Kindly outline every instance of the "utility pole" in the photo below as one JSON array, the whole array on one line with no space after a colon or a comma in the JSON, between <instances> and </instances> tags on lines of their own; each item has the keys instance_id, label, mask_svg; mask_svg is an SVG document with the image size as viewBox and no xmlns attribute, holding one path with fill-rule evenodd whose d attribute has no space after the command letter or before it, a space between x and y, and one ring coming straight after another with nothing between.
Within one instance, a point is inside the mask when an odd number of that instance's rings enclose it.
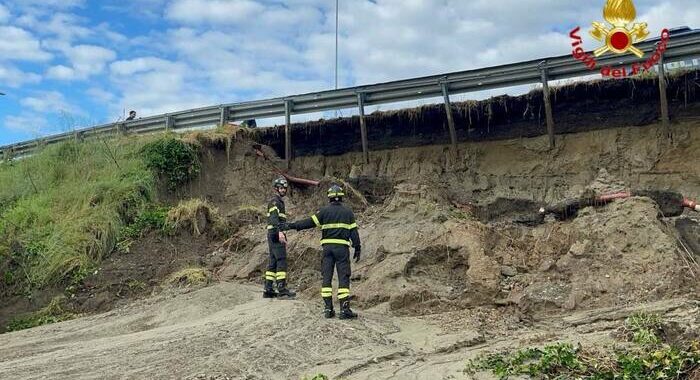
<instances>
[{"instance_id":1,"label":"utility pole","mask_svg":"<svg viewBox=\"0 0 700 380\"><path fill-rule=\"evenodd\" d=\"M338 31L339 9L339 0L336 0L335 17L336 15L335 22L335 89L338 90ZM335 117L338 118L338 109L335 112Z\"/></svg>"}]
</instances>

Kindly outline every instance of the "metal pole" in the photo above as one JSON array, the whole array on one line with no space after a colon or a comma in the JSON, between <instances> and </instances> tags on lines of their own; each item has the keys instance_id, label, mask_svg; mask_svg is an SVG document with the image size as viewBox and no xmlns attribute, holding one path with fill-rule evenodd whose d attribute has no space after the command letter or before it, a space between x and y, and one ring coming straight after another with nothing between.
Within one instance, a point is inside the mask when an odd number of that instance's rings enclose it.
<instances>
[{"instance_id":1,"label":"metal pole","mask_svg":"<svg viewBox=\"0 0 700 380\"><path fill-rule=\"evenodd\" d=\"M174 120L172 116L170 115L166 115L165 124L166 132L173 128L174 126Z\"/></svg>"},{"instance_id":2,"label":"metal pole","mask_svg":"<svg viewBox=\"0 0 700 380\"><path fill-rule=\"evenodd\" d=\"M365 94L360 92L361 93L357 93L358 104L359 110L360 124L363 155L364 162L367 164L369 163L368 145L367 132L364 110L364 100Z\"/></svg>"},{"instance_id":3,"label":"metal pole","mask_svg":"<svg viewBox=\"0 0 700 380\"><path fill-rule=\"evenodd\" d=\"M335 34L335 89L338 89L338 36L339 14L339 0L336 0L336 13Z\"/></svg>"},{"instance_id":4,"label":"metal pole","mask_svg":"<svg viewBox=\"0 0 700 380\"><path fill-rule=\"evenodd\" d=\"M285 157L287 169L291 168L292 151L291 148L291 114L293 105L291 100L285 100Z\"/></svg>"},{"instance_id":5,"label":"metal pole","mask_svg":"<svg viewBox=\"0 0 700 380\"><path fill-rule=\"evenodd\" d=\"M555 145L554 130L554 124L552 108L550 97L548 82L548 77L547 72L546 61L540 62L541 79L543 87L543 99L545 107L546 118L547 128L549 139L549 143L550 149L553 149Z\"/></svg>"},{"instance_id":6,"label":"metal pole","mask_svg":"<svg viewBox=\"0 0 700 380\"><path fill-rule=\"evenodd\" d=\"M229 115L229 111L228 107L222 106L220 108L220 116L219 125L223 127L227 122L228 120Z\"/></svg>"},{"instance_id":7,"label":"metal pole","mask_svg":"<svg viewBox=\"0 0 700 380\"><path fill-rule=\"evenodd\" d=\"M449 98L448 85L446 82L442 82L441 85L444 102L447 118L450 137L452 149L456 152L457 148L457 139L454 121L451 107L451 103Z\"/></svg>"},{"instance_id":8,"label":"metal pole","mask_svg":"<svg viewBox=\"0 0 700 380\"><path fill-rule=\"evenodd\" d=\"M664 63L663 54L662 52L658 64L658 77L660 97L661 119L662 125L667 135L670 136L669 125L669 111L667 98L667 94Z\"/></svg>"},{"instance_id":9,"label":"metal pole","mask_svg":"<svg viewBox=\"0 0 700 380\"><path fill-rule=\"evenodd\" d=\"M335 88L337 91L338 87L338 42L339 8L339 0L336 0L335 17L336 15L335 30ZM335 117L338 118L338 111L336 108L335 113Z\"/></svg>"}]
</instances>

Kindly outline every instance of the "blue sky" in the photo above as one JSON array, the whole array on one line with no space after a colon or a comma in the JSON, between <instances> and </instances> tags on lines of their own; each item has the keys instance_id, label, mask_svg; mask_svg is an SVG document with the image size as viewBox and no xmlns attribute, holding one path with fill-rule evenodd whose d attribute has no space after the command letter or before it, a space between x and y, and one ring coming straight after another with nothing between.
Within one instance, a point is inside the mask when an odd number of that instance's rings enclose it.
<instances>
[{"instance_id":1,"label":"blue sky","mask_svg":"<svg viewBox=\"0 0 700 380\"><path fill-rule=\"evenodd\" d=\"M8 95L0 97L0 145L104 122L115 121L131 108L143 116L195 107L330 89L334 86L335 1L331 0L13 0L0 0L0 91ZM603 1L539 0L340 0L340 87L493 65L570 52L567 30L578 24L587 30L591 21L601 20ZM653 34L663 27L683 25L700 28L700 3L690 0L636 1L638 18L649 23Z\"/></svg>"}]
</instances>

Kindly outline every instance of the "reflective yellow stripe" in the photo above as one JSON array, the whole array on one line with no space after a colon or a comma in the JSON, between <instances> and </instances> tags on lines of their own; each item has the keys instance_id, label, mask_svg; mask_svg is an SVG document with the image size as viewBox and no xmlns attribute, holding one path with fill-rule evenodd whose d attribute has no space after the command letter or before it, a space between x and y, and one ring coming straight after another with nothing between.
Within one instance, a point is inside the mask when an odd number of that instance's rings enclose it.
<instances>
[{"instance_id":1,"label":"reflective yellow stripe","mask_svg":"<svg viewBox=\"0 0 700 380\"><path fill-rule=\"evenodd\" d=\"M281 213L277 214L280 216L278 217L285 218L286 218L286 214ZM269 214L268 212L267 217L271 216L270 212Z\"/></svg>"},{"instance_id":2,"label":"reflective yellow stripe","mask_svg":"<svg viewBox=\"0 0 700 380\"><path fill-rule=\"evenodd\" d=\"M338 293L337 299L338 297L339 301L340 299L344 299L350 296L350 294L348 293Z\"/></svg>"},{"instance_id":3,"label":"reflective yellow stripe","mask_svg":"<svg viewBox=\"0 0 700 380\"><path fill-rule=\"evenodd\" d=\"M340 223L334 223L330 224L325 224L321 226L321 229L326 229L339 228L346 229L351 230L349 229L357 228L357 224L355 223L350 224Z\"/></svg>"},{"instance_id":4,"label":"reflective yellow stripe","mask_svg":"<svg viewBox=\"0 0 700 380\"><path fill-rule=\"evenodd\" d=\"M328 197L331 197L344 196L345 194L341 192L337 193L330 193L329 192Z\"/></svg>"},{"instance_id":5,"label":"reflective yellow stripe","mask_svg":"<svg viewBox=\"0 0 700 380\"><path fill-rule=\"evenodd\" d=\"M282 279L286 279L286 272L278 272L277 271L276 276L278 280Z\"/></svg>"},{"instance_id":6,"label":"reflective yellow stripe","mask_svg":"<svg viewBox=\"0 0 700 380\"><path fill-rule=\"evenodd\" d=\"M320 225L320 223L316 215L312 215L312 217L311 217L316 226L319 227Z\"/></svg>"},{"instance_id":7,"label":"reflective yellow stripe","mask_svg":"<svg viewBox=\"0 0 700 380\"><path fill-rule=\"evenodd\" d=\"M268 225L267 228L269 230L271 230L275 228L274 226L270 225Z\"/></svg>"},{"instance_id":8,"label":"reflective yellow stripe","mask_svg":"<svg viewBox=\"0 0 700 380\"><path fill-rule=\"evenodd\" d=\"M276 278L276 273L274 272L266 271L265 274L265 279L268 280L275 280Z\"/></svg>"},{"instance_id":9,"label":"reflective yellow stripe","mask_svg":"<svg viewBox=\"0 0 700 380\"><path fill-rule=\"evenodd\" d=\"M350 246L351 245L349 241L341 239L323 239L319 242L321 242L321 244L337 244Z\"/></svg>"},{"instance_id":10,"label":"reflective yellow stripe","mask_svg":"<svg viewBox=\"0 0 700 380\"><path fill-rule=\"evenodd\" d=\"M349 293L350 291L350 289L348 288L339 288L338 291L339 295L341 293Z\"/></svg>"},{"instance_id":11,"label":"reflective yellow stripe","mask_svg":"<svg viewBox=\"0 0 700 380\"><path fill-rule=\"evenodd\" d=\"M279 213L279 209L275 206L274 206L270 208L269 207L268 214L268 215L274 211L278 211Z\"/></svg>"},{"instance_id":12,"label":"reflective yellow stripe","mask_svg":"<svg viewBox=\"0 0 700 380\"><path fill-rule=\"evenodd\" d=\"M331 297L332 295L332 287L330 288L321 288L321 293L322 297Z\"/></svg>"}]
</instances>

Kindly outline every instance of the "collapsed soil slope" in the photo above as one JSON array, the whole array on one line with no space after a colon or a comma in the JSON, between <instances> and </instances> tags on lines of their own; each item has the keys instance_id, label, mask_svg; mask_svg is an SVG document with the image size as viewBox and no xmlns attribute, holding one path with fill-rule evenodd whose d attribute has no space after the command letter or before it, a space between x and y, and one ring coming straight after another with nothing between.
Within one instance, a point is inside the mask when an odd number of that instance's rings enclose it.
<instances>
[{"instance_id":1,"label":"collapsed soil slope","mask_svg":"<svg viewBox=\"0 0 700 380\"><path fill-rule=\"evenodd\" d=\"M397 315L434 313L477 306L507 306L502 311L515 315L622 305L689 294L698 290L696 256L680 246L675 226L678 220L696 223L698 213L687 211L687 215L665 218L651 198L635 197L597 208L584 208L573 221L551 221L533 228L512 222L515 215L535 212L540 206L591 192L600 193L642 188L676 190L691 198L700 197L700 169L692 164L700 158L698 121L688 121L673 126L675 144L660 136L661 127L613 129L560 136L555 151L547 150L545 137L460 145L457 156L440 146L397 149L370 153L371 164L363 165L361 155L352 153L337 157L301 157L293 163L293 173L310 177L344 177L375 203L359 214L365 260L354 267L353 291L360 306L390 311ZM222 279L257 281L264 268L267 250L262 229L242 229L233 239L242 249L232 249L219 273ZM290 232L291 282L309 299L317 297L320 249L316 230L302 233ZM303 217L324 203L310 203L309 189L292 192L287 213L293 218ZM224 191L234 193L245 164L216 176L225 182Z\"/></svg>"},{"instance_id":2,"label":"collapsed soil slope","mask_svg":"<svg viewBox=\"0 0 700 380\"><path fill-rule=\"evenodd\" d=\"M599 320L619 320L636 308L657 308L697 328L698 259L697 213L689 211L668 217L650 197L633 197L598 207L586 207L568 221L549 218L534 227L514 222L521 215L536 213L541 206L589 193L599 194L628 189L676 190L689 198L700 199L700 120L688 117L672 125L673 140L669 140L660 126L616 128L557 136L557 148L549 151L544 137L460 144L455 155L445 146L414 147L370 152L370 164L363 164L361 154L349 153L334 157L298 157L290 170L295 176L322 179L324 186L336 179L343 180L351 195L347 201L357 213L363 245L363 261L353 265L352 292L362 317L358 322L325 321L320 315L320 250L317 231L290 232L290 281L300 292L299 300L287 303L260 299L260 282L267 258L264 212L271 182L282 164L269 147L260 147L268 159L263 158L252 141L240 138L229 148L212 146L204 157L201 177L171 196L175 199L198 197L214 202L235 232L223 242L206 235L194 240L185 234L153 247L154 237L135 243L132 255L140 255L132 271L115 268L110 272L115 281L133 276L134 271L154 273L175 270L174 264L183 261L207 266L222 284L183 295L169 291L100 315L1 336L0 374L4 377L177 377L292 378L318 371L353 378L427 378L436 373L445 378L463 378L463 360L483 349L497 349L572 337L598 342L606 340L608 328ZM286 212L292 220L307 216L325 203L324 188L292 188ZM130 261L126 255L110 258L116 266ZM106 301L96 310L107 310L114 305ZM692 239L684 247L681 237ZM97 362L102 372L93 371Z\"/></svg>"}]
</instances>

